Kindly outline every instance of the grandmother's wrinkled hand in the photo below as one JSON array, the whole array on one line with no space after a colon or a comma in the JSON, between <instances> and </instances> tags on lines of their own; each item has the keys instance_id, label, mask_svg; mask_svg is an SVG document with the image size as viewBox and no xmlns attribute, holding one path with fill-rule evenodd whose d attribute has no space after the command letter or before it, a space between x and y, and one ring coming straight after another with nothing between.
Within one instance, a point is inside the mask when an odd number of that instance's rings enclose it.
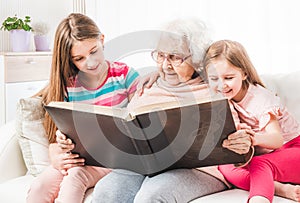
<instances>
[{"instance_id":1,"label":"grandmother's wrinkled hand","mask_svg":"<svg viewBox=\"0 0 300 203\"><path fill-rule=\"evenodd\" d=\"M249 152L250 148L252 145L252 141L251 137L254 136L254 131L253 131L250 129L241 129L229 135L227 139L224 140L222 146L236 153L241 154L245 154Z\"/></svg>"}]
</instances>

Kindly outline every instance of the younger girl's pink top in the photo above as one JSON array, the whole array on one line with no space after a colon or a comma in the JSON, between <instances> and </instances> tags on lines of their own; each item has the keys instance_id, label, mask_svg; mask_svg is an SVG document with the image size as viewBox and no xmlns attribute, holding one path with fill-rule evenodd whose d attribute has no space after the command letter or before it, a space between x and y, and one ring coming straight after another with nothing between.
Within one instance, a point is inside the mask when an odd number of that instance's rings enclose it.
<instances>
[{"instance_id":1,"label":"younger girl's pink top","mask_svg":"<svg viewBox=\"0 0 300 203\"><path fill-rule=\"evenodd\" d=\"M256 132L260 131L263 132L266 126L270 120L270 115L274 115L279 122L284 140L285 143L291 140L296 137L300 134L300 127L296 119L290 114L285 106L281 102L279 97L269 90L259 85L254 86L251 83L244 98L239 102L232 102L234 106L238 113L241 123L245 123L249 125Z\"/></svg>"}]
</instances>

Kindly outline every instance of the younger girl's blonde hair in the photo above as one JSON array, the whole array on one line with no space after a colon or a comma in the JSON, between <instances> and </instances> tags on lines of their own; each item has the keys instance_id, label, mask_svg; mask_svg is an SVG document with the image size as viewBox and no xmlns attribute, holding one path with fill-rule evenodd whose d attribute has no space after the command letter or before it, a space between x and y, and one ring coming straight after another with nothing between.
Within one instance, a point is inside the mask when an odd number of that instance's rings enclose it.
<instances>
[{"instance_id":1,"label":"younger girl's blonde hair","mask_svg":"<svg viewBox=\"0 0 300 203\"><path fill-rule=\"evenodd\" d=\"M264 85L259 76L248 55L244 47L239 43L235 41L227 40L221 40L215 42L211 44L206 53L204 60L204 66L206 71L208 67L212 61L219 59L223 57L224 58L233 65L240 69L247 76L246 80L243 81L243 88L245 88L251 84L256 85L258 84L264 87Z\"/></svg>"}]
</instances>

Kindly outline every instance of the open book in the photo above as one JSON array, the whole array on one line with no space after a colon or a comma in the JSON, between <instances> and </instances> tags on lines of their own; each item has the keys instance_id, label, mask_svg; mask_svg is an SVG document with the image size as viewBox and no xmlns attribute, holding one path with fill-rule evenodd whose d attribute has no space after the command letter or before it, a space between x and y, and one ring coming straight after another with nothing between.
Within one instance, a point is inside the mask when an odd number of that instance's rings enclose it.
<instances>
[{"instance_id":1,"label":"open book","mask_svg":"<svg viewBox=\"0 0 300 203\"><path fill-rule=\"evenodd\" d=\"M78 103L60 102L52 102L45 106L50 115L60 131L68 136L75 144L74 153L79 153L81 157L85 158L86 165L92 165L110 168L119 168L131 170L146 175L151 175L160 173L166 170L178 168L194 168L198 167L232 163L244 163L246 158L222 147L222 142L230 134L236 131L230 108L227 99L218 99L216 100L207 100L196 103L182 102L172 102L147 106L130 112L125 108L119 108L98 106Z\"/></svg>"}]
</instances>

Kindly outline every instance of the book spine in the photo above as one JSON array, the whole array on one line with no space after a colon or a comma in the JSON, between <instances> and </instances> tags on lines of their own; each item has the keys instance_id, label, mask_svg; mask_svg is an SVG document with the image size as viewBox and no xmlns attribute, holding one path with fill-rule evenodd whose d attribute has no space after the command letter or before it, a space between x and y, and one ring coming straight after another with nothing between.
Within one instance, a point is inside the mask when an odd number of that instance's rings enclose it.
<instances>
[{"instance_id":1,"label":"book spine","mask_svg":"<svg viewBox=\"0 0 300 203\"><path fill-rule=\"evenodd\" d=\"M140 124L138 120L139 119L135 119L130 121L124 122L124 126L128 133L137 152L139 156L139 158L143 167L139 172L143 174L148 174L152 167L153 161L155 162L155 158L153 154L153 151L147 138L143 130L143 128Z\"/></svg>"}]
</instances>

